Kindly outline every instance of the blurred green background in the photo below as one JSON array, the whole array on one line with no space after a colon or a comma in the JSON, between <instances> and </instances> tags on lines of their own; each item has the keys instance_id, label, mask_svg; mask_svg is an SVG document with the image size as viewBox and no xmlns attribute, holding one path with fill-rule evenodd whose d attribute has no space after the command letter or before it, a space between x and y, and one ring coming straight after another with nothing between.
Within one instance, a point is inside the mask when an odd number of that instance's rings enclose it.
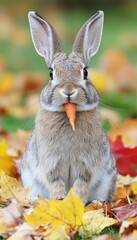
<instances>
[{"instance_id":1,"label":"blurred green background","mask_svg":"<svg viewBox=\"0 0 137 240\"><path fill-rule=\"evenodd\" d=\"M21 128L28 130L32 129L34 125L34 119L37 106L32 111L32 105L37 105L38 97L40 91L45 82L48 78L48 70L44 61L35 51L30 37L27 13L30 11L36 11L50 22L55 28L63 42L64 48L68 54L71 50L72 44L76 34L82 24L98 10L103 10L105 14L104 29L101 45L99 51L93 59L90 64L91 71L89 75L98 89L100 96L101 107L111 111L103 114L104 126L107 131L112 127L113 123L118 124L128 118L137 118L137 72L136 68L137 64L137 1L117 0L114 1L110 0L89 0L85 1L79 0L52 0L48 1L44 0L14 1L5 0L0 2L0 85L0 129L14 132Z\"/></svg>"}]
</instances>

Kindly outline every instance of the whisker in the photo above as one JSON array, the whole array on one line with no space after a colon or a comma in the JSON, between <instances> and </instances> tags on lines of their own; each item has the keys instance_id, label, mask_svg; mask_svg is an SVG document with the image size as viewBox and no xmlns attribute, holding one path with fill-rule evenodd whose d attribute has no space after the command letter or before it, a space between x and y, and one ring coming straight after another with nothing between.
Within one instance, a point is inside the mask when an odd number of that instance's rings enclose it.
<instances>
[{"instance_id":1,"label":"whisker","mask_svg":"<svg viewBox=\"0 0 137 240\"><path fill-rule=\"evenodd\" d=\"M34 120L31 115L30 119L26 120L26 123L24 123L23 128L25 130L29 130L27 129L31 127L29 126L32 126L32 123L34 123Z\"/></svg>"},{"instance_id":2,"label":"whisker","mask_svg":"<svg viewBox=\"0 0 137 240\"><path fill-rule=\"evenodd\" d=\"M107 104L106 105L106 101L105 103L100 102L100 106L101 105L110 109L111 109L119 111L126 111L126 107L125 109L123 108L113 107ZM104 99L100 100L103 101L103 100Z\"/></svg>"}]
</instances>

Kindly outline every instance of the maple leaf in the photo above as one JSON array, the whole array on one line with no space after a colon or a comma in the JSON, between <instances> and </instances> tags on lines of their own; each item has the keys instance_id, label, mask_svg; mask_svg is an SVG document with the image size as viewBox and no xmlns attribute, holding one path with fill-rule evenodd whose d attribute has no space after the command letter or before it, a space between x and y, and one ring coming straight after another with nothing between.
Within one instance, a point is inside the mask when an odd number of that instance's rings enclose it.
<instances>
[{"instance_id":1,"label":"maple leaf","mask_svg":"<svg viewBox=\"0 0 137 240\"><path fill-rule=\"evenodd\" d=\"M0 177L0 199L1 201L5 201L10 198L14 198L21 203L25 203L25 204L30 202L29 194L29 190L28 188L24 189L21 185L16 179L11 177L7 175L3 172Z\"/></svg>"},{"instance_id":2,"label":"maple leaf","mask_svg":"<svg viewBox=\"0 0 137 240\"><path fill-rule=\"evenodd\" d=\"M120 174L125 175L130 174L132 176L136 176L137 174L137 147L132 147L134 148L128 147L123 145L122 140L122 136L117 136L117 137L114 143L110 139L110 143L111 145L112 151L116 159L116 163L118 171Z\"/></svg>"},{"instance_id":3,"label":"maple leaf","mask_svg":"<svg viewBox=\"0 0 137 240\"><path fill-rule=\"evenodd\" d=\"M67 232L75 230L74 231L78 230L81 225L83 224L83 219L82 221L84 211L84 207L82 202L72 189L71 189L67 196L61 201L59 200L52 200L44 199L40 197L39 198L33 211L31 214L26 214L24 215L27 222L31 225L36 227L41 225L42 224L50 225L54 228L56 228L62 225L65 225Z\"/></svg>"},{"instance_id":4,"label":"maple leaf","mask_svg":"<svg viewBox=\"0 0 137 240\"><path fill-rule=\"evenodd\" d=\"M0 174L3 171L8 174L10 175L13 171L14 174L16 171L15 165L14 164L13 157L8 154L8 148L9 148L7 143L6 143L5 139L2 139L0 143Z\"/></svg>"},{"instance_id":5,"label":"maple leaf","mask_svg":"<svg viewBox=\"0 0 137 240\"><path fill-rule=\"evenodd\" d=\"M42 231L39 231L39 229L35 229L31 226L25 222L19 226L15 227L13 231L12 232L12 236L7 239L10 240L19 240L34 239L56 240L70 240L70 238L67 234L65 230L65 226L61 226L56 229L50 229L45 231L43 227ZM13 232L14 230L14 234ZM10 234L10 231L9 232Z\"/></svg>"},{"instance_id":6,"label":"maple leaf","mask_svg":"<svg viewBox=\"0 0 137 240\"><path fill-rule=\"evenodd\" d=\"M81 227L80 229L80 233L83 233L83 231L87 230L87 231L92 234L90 235L98 234L106 227L110 226L116 223L117 221L115 219L107 217L104 216L103 209L100 209L96 210L85 212L83 217L85 222L84 227L85 228Z\"/></svg>"},{"instance_id":7,"label":"maple leaf","mask_svg":"<svg viewBox=\"0 0 137 240\"><path fill-rule=\"evenodd\" d=\"M48 240L70 240L70 238L67 234L65 230L65 226L61 225L63 226L59 226L58 228L52 230L51 234L45 238L43 239Z\"/></svg>"}]
</instances>

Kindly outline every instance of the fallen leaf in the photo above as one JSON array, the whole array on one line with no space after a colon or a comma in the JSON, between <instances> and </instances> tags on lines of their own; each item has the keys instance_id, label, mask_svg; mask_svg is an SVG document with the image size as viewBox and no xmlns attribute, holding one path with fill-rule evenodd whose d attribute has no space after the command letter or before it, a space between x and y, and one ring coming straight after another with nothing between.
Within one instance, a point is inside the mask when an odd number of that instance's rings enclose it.
<instances>
[{"instance_id":1,"label":"fallen leaf","mask_svg":"<svg viewBox=\"0 0 137 240\"><path fill-rule=\"evenodd\" d=\"M129 218L131 218L137 216L137 202L133 202L135 203L127 204L124 206L112 209L112 210L116 215L120 222L121 220L121 222Z\"/></svg>"},{"instance_id":2,"label":"fallen leaf","mask_svg":"<svg viewBox=\"0 0 137 240\"><path fill-rule=\"evenodd\" d=\"M137 147L132 147L134 148L124 146L123 142L122 141L122 136L117 136L117 138L114 143L110 140L112 151L116 159L116 163L118 171L120 174L125 175L130 174L132 176L136 176L137 174Z\"/></svg>"},{"instance_id":3,"label":"fallen leaf","mask_svg":"<svg viewBox=\"0 0 137 240\"><path fill-rule=\"evenodd\" d=\"M65 230L65 226L61 225L63 226L59 226L58 228L52 230L51 234L49 234L49 236L43 238L46 240L69 240L70 238L67 234Z\"/></svg>"},{"instance_id":4,"label":"fallen leaf","mask_svg":"<svg viewBox=\"0 0 137 240\"><path fill-rule=\"evenodd\" d=\"M125 202L127 202L127 196L130 196L132 192L132 189L130 185L128 186L117 187L114 194L113 201L115 202L119 200L120 199L124 201Z\"/></svg>"},{"instance_id":5,"label":"fallen leaf","mask_svg":"<svg viewBox=\"0 0 137 240\"><path fill-rule=\"evenodd\" d=\"M39 239L44 239L43 236L44 238L44 233L40 233L36 232L34 228L26 223L25 221L24 223L20 225L15 227L15 233L12 233L12 236L9 237L8 240L21 240L30 239L30 236L32 240L32 237L36 237L37 235L37 239L39 236Z\"/></svg>"},{"instance_id":6,"label":"fallen leaf","mask_svg":"<svg viewBox=\"0 0 137 240\"><path fill-rule=\"evenodd\" d=\"M26 203L30 203L29 193L29 189L28 188L24 189L21 185L16 179L11 177L7 175L3 172L2 171L0 178L0 197L1 201L5 201L10 198L14 198L21 203L28 204Z\"/></svg>"},{"instance_id":7,"label":"fallen leaf","mask_svg":"<svg viewBox=\"0 0 137 240\"><path fill-rule=\"evenodd\" d=\"M85 231L85 230L91 233L91 235L98 234L106 227L110 226L116 223L117 221L115 219L107 217L105 217L103 213L103 209L98 209L100 210L89 211L85 213L83 217L85 222L84 226L85 227L81 226L80 231L80 233L84 233L82 232Z\"/></svg>"},{"instance_id":8,"label":"fallen leaf","mask_svg":"<svg viewBox=\"0 0 137 240\"><path fill-rule=\"evenodd\" d=\"M58 200L52 200L44 199L40 197L39 198L34 209L31 214L25 214L25 218L28 223L29 224L36 227L41 226L39 225L44 224L54 227L52 228L57 228L62 225L65 225L67 231L78 230L79 228L83 223L83 219L84 207L82 202L79 198L74 192L72 189L68 194L62 201Z\"/></svg>"},{"instance_id":9,"label":"fallen leaf","mask_svg":"<svg viewBox=\"0 0 137 240\"><path fill-rule=\"evenodd\" d=\"M13 200L10 200L10 204L6 207L4 208L0 208L0 234L4 233L7 230L16 226L22 222L23 218L22 212L20 207L18 203L15 199L11 199Z\"/></svg>"},{"instance_id":10,"label":"fallen leaf","mask_svg":"<svg viewBox=\"0 0 137 240\"><path fill-rule=\"evenodd\" d=\"M15 165L13 160L14 159L12 155L11 157L8 153L9 146L8 145L5 140L6 139L2 139L0 142L0 174L3 170L6 174L13 175L17 172L16 171Z\"/></svg>"}]
</instances>

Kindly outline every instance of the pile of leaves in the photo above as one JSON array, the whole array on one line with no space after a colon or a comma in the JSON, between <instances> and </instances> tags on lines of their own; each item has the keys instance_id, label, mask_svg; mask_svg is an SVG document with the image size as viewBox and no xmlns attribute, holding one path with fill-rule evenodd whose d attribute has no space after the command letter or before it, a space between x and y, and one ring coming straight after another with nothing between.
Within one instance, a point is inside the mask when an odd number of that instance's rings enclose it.
<instances>
[{"instance_id":1,"label":"pile of leaves","mask_svg":"<svg viewBox=\"0 0 137 240\"><path fill-rule=\"evenodd\" d=\"M115 236L115 239L136 239L137 235L137 153L137 147L133 147L125 146L122 141L122 137L119 135L115 141L110 140L113 153L116 158L116 162L119 174L118 175L116 189L112 204L111 206L104 202L95 201L84 206L82 202L72 189L63 200L50 200L39 197L36 199L30 199L29 194L29 189L24 189L21 184L20 179L20 166L21 150L9 146L7 142L14 138L14 141L18 141L18 146L22 146L23 149L28 137L28 133L20 130L16 134L8 134L7 141L3 139L0 142L0 233L1 239L11 239L47 239L51 240L62 239L62 240L69 239L110 239ZM23 136L26 140L22 144L22 138L19 136Z\"/></svg>"}]
</instances>

